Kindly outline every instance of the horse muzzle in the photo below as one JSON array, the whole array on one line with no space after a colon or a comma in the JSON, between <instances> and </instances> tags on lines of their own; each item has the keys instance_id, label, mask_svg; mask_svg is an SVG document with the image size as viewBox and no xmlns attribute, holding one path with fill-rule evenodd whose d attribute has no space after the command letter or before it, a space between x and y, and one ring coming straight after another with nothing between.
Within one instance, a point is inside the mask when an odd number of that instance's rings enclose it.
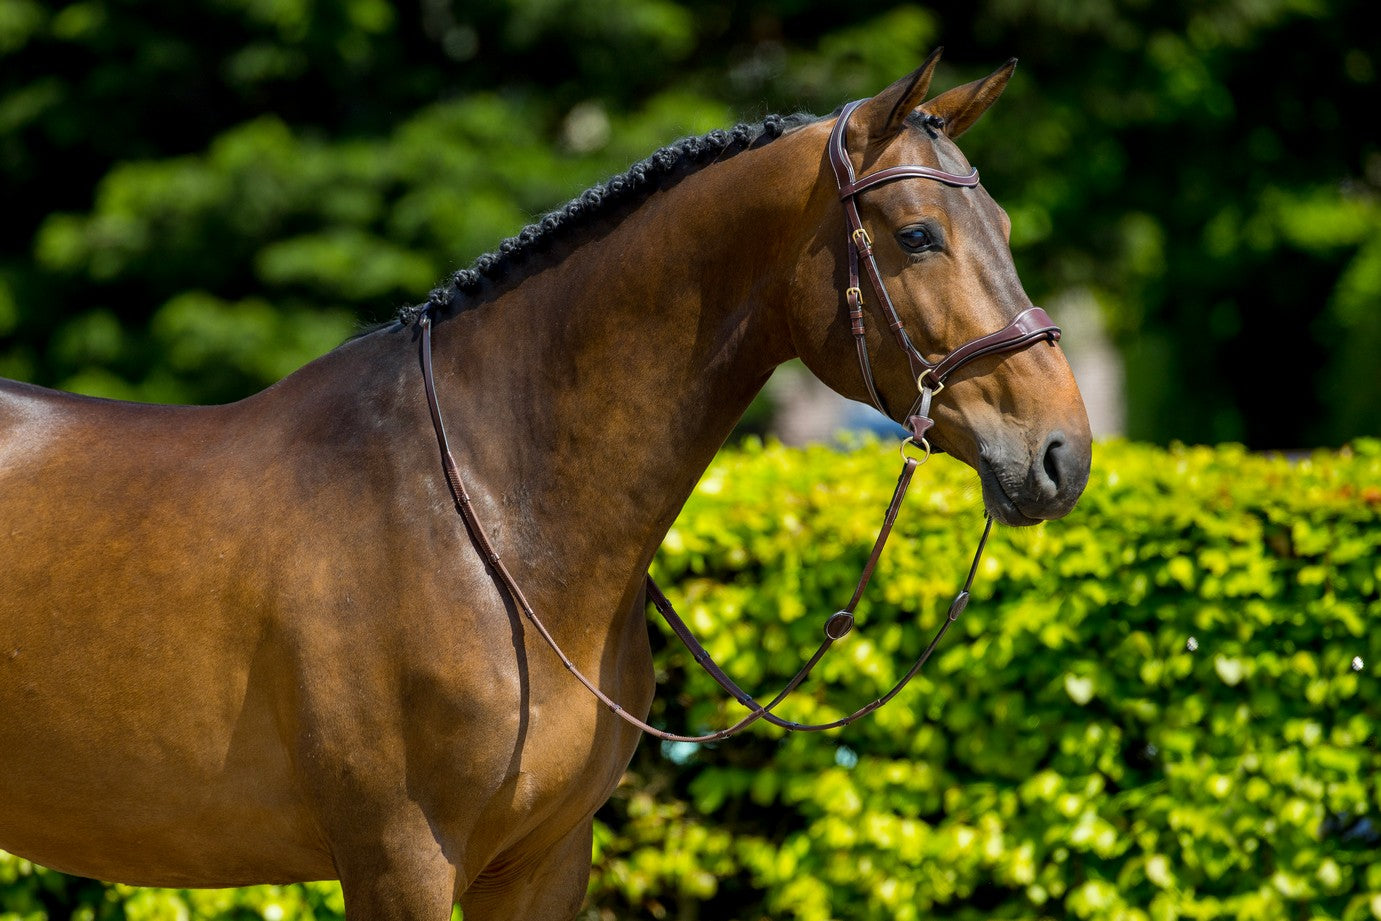
<instances>
[{"instance_id":1,"label":"horse muzzle","mask_svg":"<svg viewBox=\"0 0 1381 921\"><path fill-rule=\"evenodd\" d=\"M1073 509L1088 481L1091 458L1091 445L1087 436L1071 437L1059 429L1049 433L1034 451L1016 446L987 446L980 453L977 466L986 509L997 521L1014 526L1027 526L1066 515Z\"/></svg>"}]
</instances>

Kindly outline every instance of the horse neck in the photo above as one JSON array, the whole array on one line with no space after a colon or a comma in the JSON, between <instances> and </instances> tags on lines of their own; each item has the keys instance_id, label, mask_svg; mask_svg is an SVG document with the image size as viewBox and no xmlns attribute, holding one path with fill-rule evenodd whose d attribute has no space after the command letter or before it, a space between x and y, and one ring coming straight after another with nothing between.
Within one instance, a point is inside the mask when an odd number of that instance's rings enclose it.
<instances>
[{"instance_id":1,"label":"horse neck","mask_svg":"<svg viewBox=\"0 0 1381 921\"><path fill-rule=\"evenodd\" d=\"M562 258L534 271L499 297L436 323L435 346L444 413L463 422L451 428L463 469L480 486L479 513L495 521L528 583L557 586L596 583L624 590L635 584L707 464L777 364L793 355L786 324L784 295L792 265L793 241L803 236L821 145L793 134L694 173L651 198L605 233L593 232Z\"/></svg>"}]
</instances>

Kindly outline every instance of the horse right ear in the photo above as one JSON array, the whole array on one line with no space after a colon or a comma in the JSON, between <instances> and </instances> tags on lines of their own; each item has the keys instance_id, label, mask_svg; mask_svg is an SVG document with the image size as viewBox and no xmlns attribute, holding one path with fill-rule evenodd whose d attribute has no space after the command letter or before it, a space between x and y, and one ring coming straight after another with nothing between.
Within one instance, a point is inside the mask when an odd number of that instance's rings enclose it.
<instances>
[{"instance_id":1,"label":"horse right ear","mask_svg":"<svg viewBox=\"0 0 1381 921\"><path fill-rule=\"evenodd\" d=\"M899 80L861 105L853 115L851 127L861 132L869 144L886 141L901 131L907 117L924 102L936 67L939 62L943 49L938 46L915 72Z\"/></svg>"}]
</instances>

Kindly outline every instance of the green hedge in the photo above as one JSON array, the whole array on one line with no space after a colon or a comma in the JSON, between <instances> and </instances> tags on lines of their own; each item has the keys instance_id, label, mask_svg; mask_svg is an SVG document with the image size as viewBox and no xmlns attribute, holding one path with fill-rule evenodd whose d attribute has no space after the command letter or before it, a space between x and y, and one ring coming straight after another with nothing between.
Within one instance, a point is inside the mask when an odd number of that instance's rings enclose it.
<instances>
[{"instance_id":1,"label":"green hedge","mask_svg":"<svg viewBox=\"0 0 1381 921\"><path fill-rule=\"evenodd\" d=\"M625 782L599 818L590 918L839 919L979 918L1381 918L1381 755L1372 726L1381 712L1381 640L1367 625L1381 610L1381 442L1369 441L1296 460L1253 455L1234 447L1157 449L1117 443L1098 445L1089 491L1068 520L1030 530L998 530L981 569L973 602L921 677L892 705L839 733L789 737L770 727L710 748L643 744ZM893 448L869 442L852 451L748 447L716 461L665 542L656 573L715 656L749 689L773 689L814 646L824 617L847 600L900 466ZM924 644L957 585L982 523L973 472L944 457L923 467L851 636L836 647L785 714L803 720L829 719L882 693ZM183 895L81 885L0 855L0 919L43 917L42 908L80 902L88 918L335 917L341 904L330 886ZM733 720L735 708L664 631L653 629L661 690L653 717L676 728L703 729Z\"/></svg>"}]
</instances>

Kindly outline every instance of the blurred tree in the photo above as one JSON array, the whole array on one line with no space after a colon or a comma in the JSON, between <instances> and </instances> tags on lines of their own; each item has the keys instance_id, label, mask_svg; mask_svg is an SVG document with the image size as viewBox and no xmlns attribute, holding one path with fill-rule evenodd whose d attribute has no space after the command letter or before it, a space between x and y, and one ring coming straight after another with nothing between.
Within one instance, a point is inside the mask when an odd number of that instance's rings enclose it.
<instances>
[{"instance_id":1,"label":"blurred tree","mask_svg":"<svg viewBox=\"0 0 1381 921\"><path fill-rule=\"evenodd\" d=\"M193 5L158 0L0 1L0 374L104 394L164 400L227 400L264 385L346 334L359 319L378 319L546 209L674 137L785 109L826 112L905 73L936 43L949 46L942 84L979 75L1013 53L1024 61L1007 100L964 144L1014 221L1014 246L1029 292L1040 302L1078 291L1100 304L1128 363L1131 435L1156 441L1241 439L1258 448L1334 443L1381 427L1381 393L1370 365L1381 349L1380 151L1369 105L1376 97L1378 48L1358 0L1214 0L1208 3L1027 0L833 6L818 0L605 0L415 1L218 0Z\"/></svg>"},{"instance_id":2,"label":"blurred tree","mask_svg":"<svg viewBox=\"0 0 1381 921\"><path fill-rule=\"evenodd\" d=\"M1018 86L1039 93L1022 114L1042 113L1030 125L1032 154L1019 168L1023 274L1049 291L1074 285L1092 291L1103 304L1128 364L1130 435L1155 440L1242 441L1259 448L1340 442L1381 428L1381 388L1370 365L1381 349L1379 254L1381 250L1381 132L1365 113L1375 104L1380 45L1363 23L1360 3L1255 2L1067 5L1024 0L993 3L976 28L1010 36L1040 80Z\"/></svg>"}]
</instances>

